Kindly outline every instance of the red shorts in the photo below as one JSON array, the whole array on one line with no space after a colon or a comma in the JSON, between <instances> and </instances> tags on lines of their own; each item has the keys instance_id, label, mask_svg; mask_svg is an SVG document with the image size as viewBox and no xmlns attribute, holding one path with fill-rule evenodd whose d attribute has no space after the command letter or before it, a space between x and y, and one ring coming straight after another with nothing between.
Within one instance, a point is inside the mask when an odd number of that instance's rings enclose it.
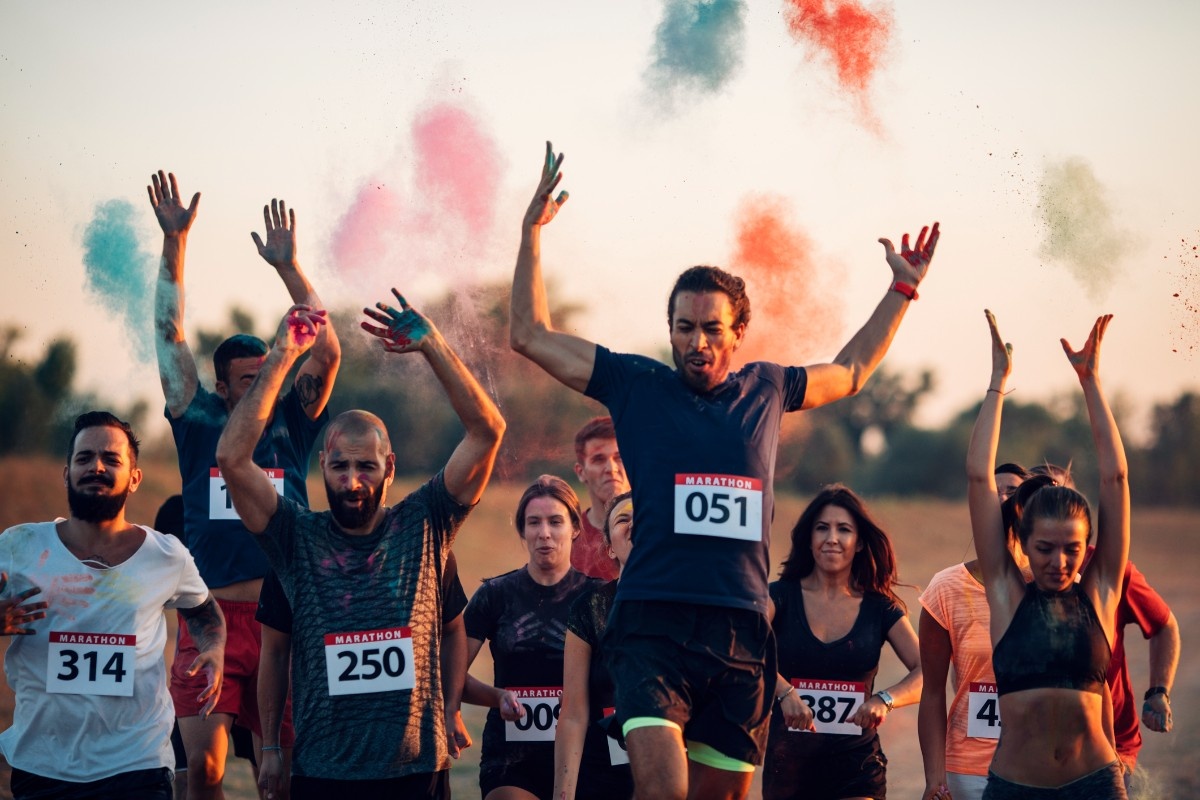
<instances>
[{"instance_id":1,"label":"red shorts","mask_svg":"<svg viewBox=\"0 0 1200 800\"><path fill-rule=\"evenodd\" d=\"M228 714L236 718L237 723L261 737L262 733L257 700L257 689L261 643L261 625L255 618L257 603L216 599L226 619L227 635L224 663L224 675L221 696L212 713ZM197 716L203 705L196 699L207 685L207 677L202 671L191 677L185 674L199 652L181 615L177 651L171 673L170 690L177 717ZM294 743L290 691L281 724L280 745L290 748Z\"/></svg>"}]
</instances>

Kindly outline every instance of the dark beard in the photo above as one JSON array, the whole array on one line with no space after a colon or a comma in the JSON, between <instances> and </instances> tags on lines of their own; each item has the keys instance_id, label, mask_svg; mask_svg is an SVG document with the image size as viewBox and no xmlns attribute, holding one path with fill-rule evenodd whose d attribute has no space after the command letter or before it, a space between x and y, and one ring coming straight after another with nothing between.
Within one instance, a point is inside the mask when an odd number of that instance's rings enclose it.
<instances>
[{"instance_id":1,"label":"dark beard","mask_svg":"<svg viewBox=\"0 0 1200 800\"><path fill-rule=\"evenodd\" d=\"M123 492L109 495L96 495L85 493L68 484L67 488L69 508L73 517L87 523L99 523L111 521L121 512L125 505L129 492L128 486Z\"/></svg>"},{"instance_id":2,"label":"dark beard","mask_svg":"<svg viewBox=\"0 0 1200 800\"><path fill-rule=\"evenodd\" d=\"M372 492L364 503L357 508L348 508L343 503L343 499L353 496L353 492L340 492L333 489L326 480L325 485L327 497L331 513L339 526L346 530L357 530L369 523L382 503L382 499L384 488L383 482Z\"/></svg>"}]
</instances>

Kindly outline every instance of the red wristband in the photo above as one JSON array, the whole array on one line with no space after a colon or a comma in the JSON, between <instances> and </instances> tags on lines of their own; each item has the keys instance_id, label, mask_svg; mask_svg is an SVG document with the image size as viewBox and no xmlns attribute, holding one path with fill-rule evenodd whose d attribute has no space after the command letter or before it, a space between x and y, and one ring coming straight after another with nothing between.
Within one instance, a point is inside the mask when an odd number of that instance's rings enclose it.
<instances>
[{"instance_id":1,"label":"red wristband","mask_svg":"<svg viewBox=\"0 0 1200 800\"><path fill-rule=\"evenodd\" d=\"M908 299L914 301L919 298L916 287L907 283L897 280L890 284L889 291L895 291L903 295Z\"/></svg>"}]
</instances>

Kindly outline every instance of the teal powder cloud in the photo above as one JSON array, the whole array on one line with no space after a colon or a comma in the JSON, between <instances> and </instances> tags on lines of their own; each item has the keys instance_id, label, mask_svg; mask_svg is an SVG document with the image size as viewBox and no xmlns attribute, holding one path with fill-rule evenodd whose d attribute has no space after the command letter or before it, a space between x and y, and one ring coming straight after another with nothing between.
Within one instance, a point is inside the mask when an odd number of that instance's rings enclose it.
<instances>
[{"instance_id":1,"label":"teal powder cloud","mask_svg":"<svg viewBox=\"0 0 1200 800\"><path fill-rule=\"evenodd\" d=\"M83 236L85 287L102 305L103 312L120 317L125 328L130 351L139 361L148 362L154 358L153 341L153 294L154 263L152 257L141 249L133 222L136 217L135 207L125 200L111 200L98 204Z\"/></svg>"},{"instance_id":2,"label":"teal powder cloud","mask_svg":"<svg viewBox=\"0 0 1200 800\"><path fill-rule=\"evenodd\" d=\"M653 53L654 60L645 76L649 87L656 94L670 95L681 89L712 93L721 89L736 73L742 62L746 6L743 0L665 0L663 18L656 31Z\"/></svg>"},{"instance_id":3,"label":"teal powder cloud","mask_svg":"<svg viewBox=\"0 0 1200 800\"><path fill-rule=\"evenodd\" d=\"M1045 228L1039 254L1042 258L1065 267L1085 289L1092 300L1100 300L1118 275L1123 260L1132 247L1129 233L1120 228L1107 201L1106 191L1087 162L1079 157L1046 165L1039 187L1038 215Z\"/></svg>"}]
</instances>

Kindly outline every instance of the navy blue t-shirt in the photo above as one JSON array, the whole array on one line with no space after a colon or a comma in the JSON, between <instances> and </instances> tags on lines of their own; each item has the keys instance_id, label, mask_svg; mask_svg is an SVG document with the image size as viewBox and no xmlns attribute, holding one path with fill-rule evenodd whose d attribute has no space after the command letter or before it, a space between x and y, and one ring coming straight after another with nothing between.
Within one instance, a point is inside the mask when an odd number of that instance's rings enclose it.
<instances>
[{"instance_id":1,"label":"navy blue t-shirt","mask_svg":"<svg viewBox=\"0 0 1200 800\"><path fill-rule=\"evenodd\" d=\"M215 451L228 417L223 398L198 386L193 401L181 416L173 418L168 409L164 413L170 423L177 450L181 476L186 540L202 577L209 588L218 588L242 581L263 578L271 567L266 558L238 518L216 465ZM306 480L310 450L329 415L327 409L314 421L305 412L295 391L290 391L278 402L274 413L254 451L253 462L267 471L285 497L307 508Z\"/></svg>"},{"instance_id":2,"label":"navy blue t-shirt","mask_svg":"<svg viewBox=\"0 0 1200 800\"><path fill-rule=\"evenodd\" d=\"M803 367L785 367L765 362L750 363L707 395L691 390L673 368L643 356L615 354L597 345L594 370L585 393L607 406L615 423L618 444L633 491L635 528L638 539L618 585L617 600L660 600L742 608L766 614L770 532L773 515L773 479L782 414L802 407L808 377Z\"/></svg>"}]
</instances>

